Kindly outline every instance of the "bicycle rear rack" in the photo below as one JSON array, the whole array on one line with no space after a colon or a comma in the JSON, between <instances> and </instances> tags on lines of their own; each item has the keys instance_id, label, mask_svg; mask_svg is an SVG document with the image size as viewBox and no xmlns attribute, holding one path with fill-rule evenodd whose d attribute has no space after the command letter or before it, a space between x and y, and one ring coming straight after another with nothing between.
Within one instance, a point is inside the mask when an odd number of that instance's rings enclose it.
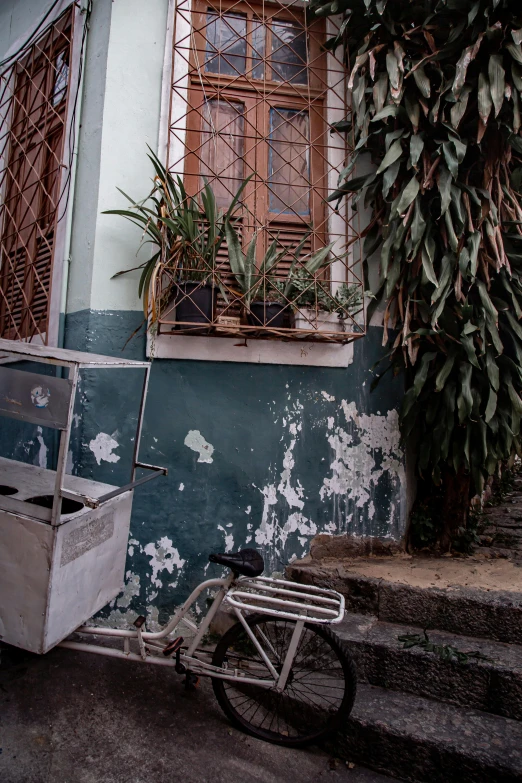
<instances>
[{"instance_id":1,"label":"bicycle rear rack","mask_svg":"<svg viewBox=\"0 0 522 783\"><path fill-rule=\"evenodd\" d=\"M236 609L259 612L276 617L294 620L303 620L310 623L323 624L340 623L344 616L345 604L344 597L336 591L267 577L240 578L236 586L229 590L224 601Z\"/></svg>"}]
</instances>

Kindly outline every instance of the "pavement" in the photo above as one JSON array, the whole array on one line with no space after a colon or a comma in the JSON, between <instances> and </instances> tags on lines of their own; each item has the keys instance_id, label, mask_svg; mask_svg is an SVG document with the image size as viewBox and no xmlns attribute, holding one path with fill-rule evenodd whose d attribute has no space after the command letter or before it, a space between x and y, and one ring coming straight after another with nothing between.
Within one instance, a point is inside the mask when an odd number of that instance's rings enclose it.
<instances>
[{"instance_id":1,"label":"pavement","mask_svg":"<svg viewBox=\"0 0 522 783\"><path fill-rule=\"evenodd\" d=\"M326 783L393 783L390 778L334 758L319 747L297 750L278 747L245 735L231 726L215 701L210 681L203 679L196 693L186 693L181 677L172 670L157 666L121 661L91 654L56 648L44 656L37 656L2 645L0 651L0 783L161 783L174 780L178 783Z\"/></svg>"}]
</instances>

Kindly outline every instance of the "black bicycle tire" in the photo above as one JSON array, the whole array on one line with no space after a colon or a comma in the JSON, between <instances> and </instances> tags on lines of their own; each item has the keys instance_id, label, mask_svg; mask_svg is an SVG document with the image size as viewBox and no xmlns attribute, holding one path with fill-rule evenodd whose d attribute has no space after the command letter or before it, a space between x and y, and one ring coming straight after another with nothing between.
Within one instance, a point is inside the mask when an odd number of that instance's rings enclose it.
<instances>
[{"instance_id":1,"label":"black bicycle tire","mask_svg":"<svg viewBox=\"0 0 522 783\"><path fill-rule=\"evenodd\" d=\"M328 642L336 654L341 664L344 676L345 690L342 702L336 713L321 730L304 736L290 737L279 735L274 737L274 732L268 732L251 724L235 711L229 700L223 679L212 678L212 684L216 698L222 710L233 725L251 735L274 744L292 747L302 747L319 741L336 730L342 722L347 719L353 707L356 693L357 681L355 665L342 640L326 625L306 623L305 628ZM234 642L239 634L244 631L242 624L238 622L225 633L218 643L213 654L212 665L221 667L228 649ZM283 619L261 614L255 614L245 620L250 627L261 622L271 622L284 621Z\"/></svg>"}]
</instances>

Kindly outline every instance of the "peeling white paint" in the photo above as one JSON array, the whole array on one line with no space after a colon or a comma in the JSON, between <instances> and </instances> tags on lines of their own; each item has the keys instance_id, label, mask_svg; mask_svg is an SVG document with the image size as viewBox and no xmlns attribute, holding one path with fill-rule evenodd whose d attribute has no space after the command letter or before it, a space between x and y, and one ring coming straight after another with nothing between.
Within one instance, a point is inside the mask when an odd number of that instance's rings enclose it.
<instances>
[{"instance_id":1,"label":"peeling white paint","mask_svg":"<svg viewBox=\"0 0 522 783\"><path fill-rule=\"evenodd\" d=\"M268 574L283 562L300 557L309 549L310 541L317 533L337 534L348 532L365 535L364 525L368 523L373 531L389 523L390 535L400 532L403 510L401 496L405 487L404 460L399 441L398 414L394 410L373 415L359 414L356 402L337 399L327 392L309 391L299 399L289 392L284 416L269 404L270 417L275 429L274 443L278 456L266 469L262 482L250 484L262 495L262 511L259 519L258 505L238 506L250 518L241 526L242 534L233 523L214 523L223 536L222 552L231 552L239 546L256 546L263 548ZM129 556L144 552L150 564L145 589L142 581L142 597L153 622L152 603L160 590L177 589L185 562L169 537L165 536L140 548L136 539L129 540ZM212 463L214 448L198 430L190 430L184 441L186 446L198 454L198 462ZM124 608L131 591L140 587L133 582L120 597L114 610ZM309 475L306 465L312 459L316 474L310 486L302 477ZM383 523L379 499L388 493L387 516ZM178 491L184 491L185 485L179 482Z\"/></svg>"},{"instance_id":2,"label":"peeling white paint","mask_svg":"<svg viewBox=\"0 0 522 783\"><path fill-rule=\"evenodd\" d=\"M98 465L100 465L102 460L111 463L115 463L120 460L120 456L113 453L114 449L118 448L119 444L114 438L106 433L100 432L95 439L91 440L89 444L89 448L94 455Z\"/></svg>"},{"instance_id":3,"label":"peeling white paint","mask_svg":"<svg viewBox=\"0 0 522 783\"><path fill-rule=\"evenodd\" d=\"M37 457L37 463L40 468L47 468L47 461L48 449L44 442L43 436L43 432L42 427L38 426L37 429L37 435L36 439L39 444L39 449Z\"/></svg>"},{"instance_id":4,"label":"peeling white paint","mask_svg":"<svg viewBox=\"0 0 522 783\"><path fill-rule=\"evenodd\" d=\"M375 495L380 479L386 475L391 491L400 498L404 496L405 488L404 458L399 441L398 413L394 410L373 415L359 414L355 402L339 401L326 391L307 395L306 402L315 406L319 395L323 404L310 423L324 433L330 457L317 455L316 464L322 472L319 487L319 499L322 505L321 522L314 518L317 512L307 513L309 499L313 503L312 508L317 508L315 498L307 498L305 490L296 474L296 454L305 434L303 430L303 401L293 399L289 392L284 418L278 426L281 433L279 440L284 444L282 470L275 463L268 467L266 484L258 489L263 496L263 508L261 520L253 529L255 544L263 548L268 567L275 567L278 560L288 560L288 547L295 553L294 545L300 556L307 551L311 538L319 533L338 534L349 531L355 534L365 535L365 525L370 522L374 531L377 514ZM388 534L396 536L402 532L402 503L390 504ZM251 531L247 530L246 541L250 541Z\"/></svg>"},{"instance_id":5,"label":"peeling white paint","mask_svg":"<svg viewBox=\"0 0 522 783\"><path fill-rule=\"evenodd\" d=\"M159 588L163 587L163 583L159 575L161 571L166 570L169 574L173 574L175 567L179 573L187 561L180 557L178 550L174 547L172 540L164 536L155 544L151 542L144 547L144 553L149 556L152 569L152 575L151 580L152 584Z\"/></svg>"},{"instance_id":6,"label":"peeling white paint","mask_svg":"<svg viewBox=\"0 0 522 783\"><path fill-rule=\"evenodd\" d=\"M146 625L148 631L156 632L160 631L162 626L159 621L159 608L154 606L147 606L147 613L148 617Z\"/></svg>"},{"instance_id":7,"label":"peeling white paint","mask_svg":"<svg viewBox=\"0 0 522 783\"><path fill-rule=\"evenodd\" d=\"M330 475L325 477L320 492L321 501L331 497L349 501L352 507L366 511L368 519L373 519L376 511L372 496L374 490L380 478L386 473L402 492L405 488L405 477L403 453L400 447L400 437L397 410L391 410L385 415L376 414L372 415L359 414L354 402L341 401L341 407L344 415L345 423L329 430L327 438L333 452L333 459L330 465ZM343 521L341 512L337 506L338 533L345 531L353 516L345 509Z\"/></svg>"},{"instance_id":8,"label":"peeling white paint","mask_svg":"<svg viewBox=\"0 0 522 783\"><path fill-rule=\"evenodd\" d=\"M291 442L285 453L283 461L283 470L280 475L281 479L277 488L278 492L285 498L290 508L295 507L302 509L304 506L303 496L304 490L298 479L295 486L292 486L292 471L295 465L295 461L293 456L293 452L296 442L295 437Z\"/></svg>"},{"instance_id":9,"label":"peeling white paint","mask_svg":"<svg viewBox=\"0 0 522 783\"><path fill-rule=\"evenodd\" d=\"M116 604L119 607L128 608L134 596L138 596L140 593L140 576L129 571L126 574L126 580L123 591L117 599Z\"/></svg>"},{"instance_id":10,"label":"peeling white paint","mask_svg":"<svg viewBox=\"0 0 522 783\"><path fill-rule=\"evenodd\" d=\"M214 446L206 441L206 440L202 435L199 430L190 430L184 440L184 445L196 452L199 453L198 462L205 463L212 463L213 461L212 455L214 451Z\"/></svg>"},{"instance_id":11,"label":"peeling white paint","mask_svg":"<svg viewBox=\"0 0 522 783\"><path fill-rule=\"evenodd\" d=\"M234 539L233 534L226 531L222 525L218 525L218 529L225 534L225 553L233 552L234 548Z\"/></svg>"},{"instance_id":12,"label":"peeling white paint","mask_svg":"<svg viewBox=\"0 0 522 783\"><path fill-rule=\"evenodd\" d=\"M129 609L125 611L118 609L113 609L107 617L101 617L97 616L88 621L86 624L98 627L106 627L120 629L128 629L140 614L137 611Z\"/></svg>"}]
</instances>

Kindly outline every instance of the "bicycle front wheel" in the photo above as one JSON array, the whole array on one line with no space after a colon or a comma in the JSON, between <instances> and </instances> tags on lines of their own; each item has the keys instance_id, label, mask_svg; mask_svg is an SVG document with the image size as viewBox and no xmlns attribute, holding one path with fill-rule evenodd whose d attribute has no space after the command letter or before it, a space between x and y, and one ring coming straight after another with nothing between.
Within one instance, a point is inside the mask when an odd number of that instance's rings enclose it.
<instances>
[{"instance_id":1,"label":"bicycle front wheel","mask_svg":"<svg viewBox=\"0 0 522 783\"><path fill-rule=\"evenodd\" d=\"M305 624L294 658L285 688L283 692L252 684L213 678L213 687L218 702L229 719L238 727L254 736L280 745L297 746L315 742L337 728L342 720L348 717L352 708L356 691L355 667L351 658L338 638L328 627L314 624ZM213 665L236 671L250 679L272 679L269 669L240 622L226 632L216 647L213 657ZM282 669L295 626L295 621L260 615L255 615L247 619L248 626L278 673Z\"/></svg>"}]
</instances>

